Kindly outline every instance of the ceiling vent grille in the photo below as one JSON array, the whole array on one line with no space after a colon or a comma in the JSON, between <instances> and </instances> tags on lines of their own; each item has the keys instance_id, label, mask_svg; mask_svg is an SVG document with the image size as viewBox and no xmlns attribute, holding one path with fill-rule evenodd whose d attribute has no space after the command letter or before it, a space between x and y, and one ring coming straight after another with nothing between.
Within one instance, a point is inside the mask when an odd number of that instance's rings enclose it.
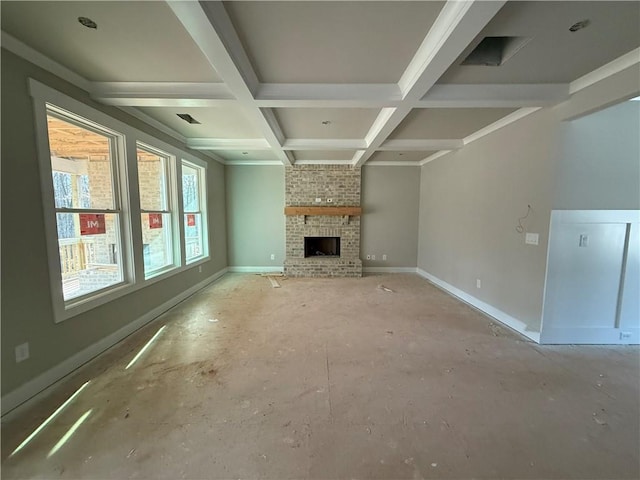
<instances>
[{"instance_id":1,"label":"ceiling vent grille","mask_svg":"<svg viewBox=\"0 0 640 480\"><path fill-rule=\"evenodd\" d=\"M465 65L501 66L509 59L525 46L531 39L530 37L509 37L504 36L500 37L485 37L460 64Z\"/></svg>"},{"instance_id":2,"label":"ceiling vent grille","mask_svg":"<svg viewBox=\"0 0 640 480\"><path fill-rule=\"evenodd\" d=\"M184 114L176 114L177 116L185 121L190 124L201 124L201 122L200 122L191 116L191 115L183 113Z\"/></svg>"}]
</instances>

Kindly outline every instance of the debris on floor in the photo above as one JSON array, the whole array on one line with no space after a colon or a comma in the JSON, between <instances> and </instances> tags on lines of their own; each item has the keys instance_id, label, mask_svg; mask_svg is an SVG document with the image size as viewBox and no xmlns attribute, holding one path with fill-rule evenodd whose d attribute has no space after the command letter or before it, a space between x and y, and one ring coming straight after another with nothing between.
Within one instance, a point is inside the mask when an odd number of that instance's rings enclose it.
<instances>
[{"instance_id":1,"label":"debris on floor","mask_svg":"<svg viewBox=\"0 0 640 480\"><path fill-rule=\"evenodd\" d=\"M212 323L217 323L219 320L216 318L211 319L207 320Z\"/></svg>"},{"instance_id":2,"label":"debris on floor","mask_svg":"<svg viewBox=\"0 0 640 480\"><path fill-rule=\"evenodd\" d=\"M378 289L382 290L386 292L394 293L394 290L391 289L381 284L381 285L378 286Z\"/></svg>"},{"instance_id":3,"label":"debris on floor","mask_svg":"<svg viewBox=\"0 0 640 480\"><path fill-rule=\"evenodd\" d=\"M277 280L272 276L271 276L266 277L268 278L273 288L279 288L281 287Z\"/></svg>"},{"instance_id":4,"label":"debris on floor","mask_svg":"<svg viewBox=\"0 0 640 480\"><path fill-rule=\"evenodd\" d=\"M136 449L134 448L132 449L131 449L127 456L127 458L129 458L134 454Z\"/></svg>"},{"instance_id":5,"label":"debris on floor","mask_svg":"<svg viewBox=\"0 0 640 480\"><path fill-rule=\"evenodd\" d=\"M389 334L393 334L394 332L390 330L385 333Z\"/></svg>"},{"instance_id":6,"label":"debris on floor","mask_svg":"<svg viewBox=\"0 0 640 480\"><path fill-rule=\"evenodd\" d=\"M501 327L494 323L490 323L488 326L491 331L492 335L497 337L502 336L503 333Z\"/></svg>"}]
</instances>

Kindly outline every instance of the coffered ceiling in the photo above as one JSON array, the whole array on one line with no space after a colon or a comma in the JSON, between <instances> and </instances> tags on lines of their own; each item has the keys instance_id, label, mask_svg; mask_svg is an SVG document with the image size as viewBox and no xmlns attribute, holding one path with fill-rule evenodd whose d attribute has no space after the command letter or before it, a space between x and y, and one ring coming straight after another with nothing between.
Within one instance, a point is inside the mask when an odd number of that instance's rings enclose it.
<instances>
[{"instance_id":1,"label":"coffered ceiling","mask_svg":"<svg viewBox=\"0 0 640 480\"><path fill-rule=\"evenodd\" d=\"M635 1L594 2L454 1L167 1L58 1L42 2L2 0L2 46L31 59L48 58L56 73L88 89L95 100L122 108L225 164L312 163L418 165L449 150L463 148L466 143L540 108L567 100L572 82L632 51L640 53L640 3ZM517 37L520 48L512 49L499 66L461 64L485 37ZM98 28L87 28L77 21L79 16L91 18ZM187 113L200 123L191 125L176 115ZM576 30L576 22L588 25Z\"/></svg>"}]
</instances>

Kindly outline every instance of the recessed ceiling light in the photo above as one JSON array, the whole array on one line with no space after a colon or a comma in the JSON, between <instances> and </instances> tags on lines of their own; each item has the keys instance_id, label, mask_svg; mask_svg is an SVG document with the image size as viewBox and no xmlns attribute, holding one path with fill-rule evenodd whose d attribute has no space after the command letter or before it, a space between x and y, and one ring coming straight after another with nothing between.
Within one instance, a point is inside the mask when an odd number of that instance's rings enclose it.
<instances>
[{"instance_id":1,"label":"recessed ceiling light","mask_svg":"<svg viewBox=\"0 0 640 480\"><path fill-rule=\"evenodd\" d=\"M331 121L327 120L325 120L321 122L323 126L324 125L330 125L331 123Z\"/></svg>"},{"instance_id":2,"label":"recessed ceiling light","mask_svg":"<svg viewBox=\"0 0 640 480\"><path fill-rule=\"evenodd\" d=\"M200 122L198 121L190 115L185 113L186 114L176 114L177 116L185 121L190 124L200 124Z\"/></svg>"},{"instance_id":3,"label":"recessed ceiling light","mask_svg":"<svg viewBox=\"0 0 640 480\"><path fill-rule=\"evenodd\" d=\"M78 17L78 22L84 26L88 28L95 29L97 29L97 23L90 19L91 18L80 16L82 17Z\"/></svg>"},{"instance_id":4,"label":"recessed ceiling light","mask_svg":"<svg viewBox=\"0 0 640 480\"><path fill-rule=\"evenodd\" d=\"M589 19L585 19L580 21L573 24L569 29L571 32L575 32L584 28L585 28L590 25L590 21Z\"/></svg>"}]
</instances>

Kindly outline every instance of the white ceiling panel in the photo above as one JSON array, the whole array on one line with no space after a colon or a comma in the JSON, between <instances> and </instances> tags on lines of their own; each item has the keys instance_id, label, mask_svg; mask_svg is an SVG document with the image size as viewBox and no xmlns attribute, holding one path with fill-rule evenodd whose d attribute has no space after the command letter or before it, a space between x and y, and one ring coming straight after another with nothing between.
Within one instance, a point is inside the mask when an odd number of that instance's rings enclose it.
<instances>
[{"instance_id":1,"label":"white ceiling panel","mask_svg":"<svg viewBox=\"0 0 640 480\"><path fill-rule=\"evenodd\" d=\"M237 106L225 106L227 107L198 108L148 107L140 108L141 111L168 126L187 138L222 138L227 139L250 138L262 138L262 134L250 119L242 108ZM189 124L176 115L185 113L190 115L201 124Z\"/></svg>"},{"instance_id":2,"label":"white ceiling panel","mask_svg":"<svg viewBox=\"0 0 640 480\"><path fill-rule=\"evenodd\" d=\"M439 108L435 109L413 109L389 137L395 139L461 139L469 135L515 111L515 109L499 108Z\"/></svg>"},{"instance_id":3,"label":"white ceiling panel","mask_svg":"<svg viewBox=\"0 0 640 480\"><path fill-rule=\"evenodd\" d=\"M290 138L337 139L364 138L379 113L379 109L351 108L282 108L274 110L283 130L285 137Z\"/></svg>"},{"instance_id":4,"label":"white ceiling panel","mask_svg":"<svg viewBox=\"0 0 640 480\"><path fill-rule=\"evenodd\" d=\"M599 2L550 1L530 2L508 2L477 38L440 79L439 83L473 84L478 83L568 83L640 46L640 2L634 1ZM507 36L530 37L530 41L500 67L459 65L472 49L486 36ZM591 23L585 28L572 33L569 29L572 24L586 19Z\"/></svg>"},{"instance_id":5,"label":"white ceiling panel","mask_svg":"<svg viewBox=\"0 0 640 480\"><path fill-rule=\"evenodd\" d=\"M296 161L351 161L356 151L340 150L335 151L313 150L305 150L303 151L294 151L293 153Z\"/></svg>"},{"instance_id":6,"label":"white ceiling panel","mask_svg":"<svg viewBox=\"0 0 640 480\"><path fill-rule=\"evenodd\" d=\"M261 81L267 83L382 83L397 82L437 17L444 3L435 1L419 2L275 2L242 1L238 2L225 2L225 6Z\"/></svg>"},{"instance_id":7,"label":"white ceiling panel","mask_svg":"<svg viewBox=\"0 0 640 480\"><path fill-rule=\"evenodd\" d=\"M165 2L155 1L77 1L34 2L30 1L2 1L2 30L91 81L132 81L219 82L220 79ZM83 26L77 21L80 16L87 17L97 23L97 29L91 29Z\"/></svg>"},{"instance_id":8,"label":"white ceiling panel","mask_svg":"<svg viewBox=\"0 0 640 480\"><path fill-rule=\"evenodd\" d=\"M378 151L372 155L369 161L384 162L418 162L432 155L436 151Z\"/></svg>"}]
</instances>

